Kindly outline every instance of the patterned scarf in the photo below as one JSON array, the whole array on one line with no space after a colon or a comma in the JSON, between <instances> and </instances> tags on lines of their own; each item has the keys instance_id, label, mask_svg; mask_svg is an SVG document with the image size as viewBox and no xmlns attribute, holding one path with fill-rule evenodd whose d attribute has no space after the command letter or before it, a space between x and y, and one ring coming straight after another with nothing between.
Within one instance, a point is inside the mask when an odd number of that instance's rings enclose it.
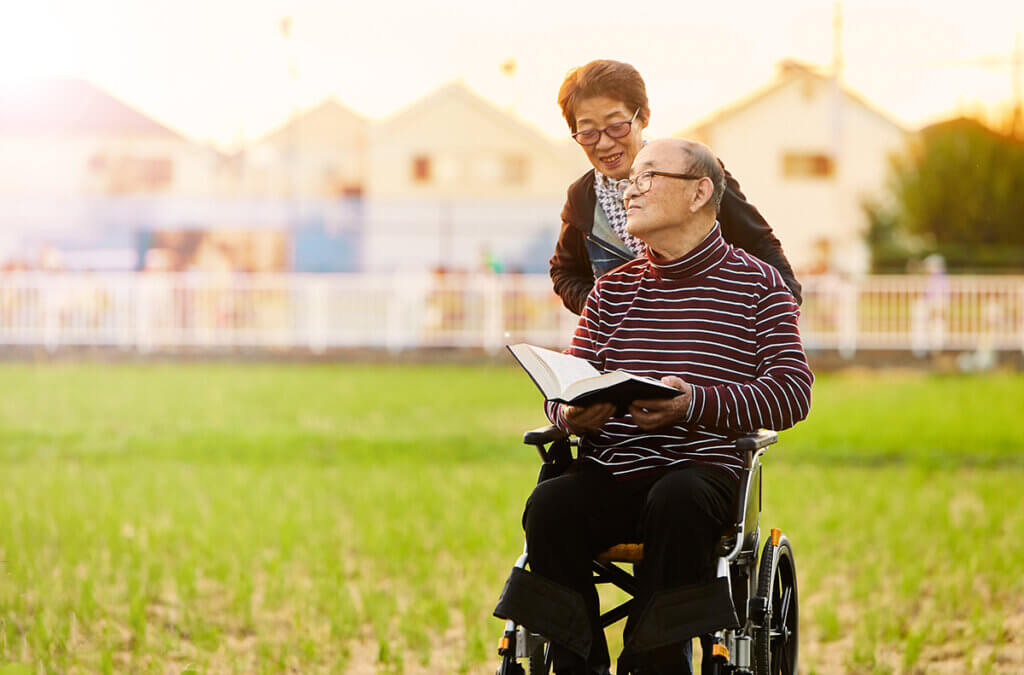
<instances>
[{"instance_id":1,"label":"patterned scarf","mask_svg":"<svg viewBox=\"0 0 1024 675\"><path fill-rule=\"evenodd\" d=\"M644 255L646 248L646 244L626 231L626 213L622 198L616 187L617 182L603 175L595 169L595 190L598 201L607 218L609 223L614 231L637 257Z\"/></svg>"}]
</instances>

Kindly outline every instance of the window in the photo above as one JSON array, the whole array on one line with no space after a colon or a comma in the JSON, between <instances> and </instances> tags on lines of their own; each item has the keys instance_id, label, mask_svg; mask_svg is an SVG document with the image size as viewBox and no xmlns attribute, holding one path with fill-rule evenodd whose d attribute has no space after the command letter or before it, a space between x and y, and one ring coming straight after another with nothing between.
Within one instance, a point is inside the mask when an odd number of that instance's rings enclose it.
<instances>
[{"instance_id":1,"label":"window","mask_svg":"<svg viewBox=\"0 0 1024 675\"><path fill-rule=\"evenodd\" d=\"M506 184L521 185L527 182L527 170L528 166L526 157L519 155L509 155L504 157L503 168L503 180Z\"/></svg>"},{"instance_id":2,"label":"window","mask_svg":"<svg viewBox=\"0 0 1024 675\"><path fill-rule=\"evenodd\" d=\"M430 157L423 155L419 155L412 158L412 181L418 183L425 183L431 181L431 162Z\"/></svg>"},{"instance_id":3,"label":"window","mask_svg":"<svg viewBox=\"0 0 1024 675\"><path fill-rule=\"evenodd\" d=\"M173 181L174 169L172 159L164 157L139 157L127 155L110 155L98 153L88 159L88 169L95 183L104 193L114 195L121 194L154 193L169 187Z\"/></svg>"},{"instance_id":4,"label":"window","mask_svg":"<svg viewBox=\"0 0 1024 675\"><path fill-rule=\"evenodd\" d=\"M823 153L785 152L782 159L782 173L785 178L831 178L835 172L835 163L831 155Z\"/></svg>"}]
</instances>

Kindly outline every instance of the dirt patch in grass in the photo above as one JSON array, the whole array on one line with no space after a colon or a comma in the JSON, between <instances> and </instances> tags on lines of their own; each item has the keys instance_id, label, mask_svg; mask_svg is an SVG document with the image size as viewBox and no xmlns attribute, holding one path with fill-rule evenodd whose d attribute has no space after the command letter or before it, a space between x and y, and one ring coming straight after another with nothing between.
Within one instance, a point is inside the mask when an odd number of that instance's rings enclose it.
<instances>
[{"instance_id":1,"label":"dirt patch in grass","mask_svg":"<svg viewBox=\"0 0 1024 675\"><path fill-rule=\"evenodd\" d=\"M971 672L985 672L1009 675L1024 672L1024 610L1006 619L998 641L986 644L971 644L964 640L953 640L940 645L925 645L914 665L905 666L903 662L904 648L896 644L880 644L874 647L873 660L854 662L854 636L848 632L835 639L822 640L822 632L809 617L801 621L800 672L807 673L852 675L856 673L877 672L920 674L960 675ZM471 675L491 675L497 667L497 657L463 671L459 668L465 640L460 628L453 625L436 644L428 664L412 661L403 663L401 670L380 662L377 644L371 639L361 639L352 643L345 671L354 675L376 675L384 673L403 673L410 675L465 672ZM854 617L855 610L852 604L842 603L835 608L843 622ZM812 606L827 599L823 593L806 604ZM695 663L699 664L699 646L695 652Z\"/></svg>"},{"instance_id":2,"label":"dirt patch in grass","mask_svg":"<svg viewBox=\"0 0 1024 675\"><path fill-rule=\"evenodd\" d=\"M952 637L939 644L923 644L918 655L911 664L906 662L906 645L897 643L877 643L866 653L858 653L852 628L858 624L857 608L853 602L843 598L833 584L826 584L827 588L802 601L800 657L801 672L849 674L867 672L958 675L971 672L1010 674L1024 673L1024 601L1016 612L1005 619L1001 630L983 642L968 640L969 629L965 621L949 621L945 632ZM813 610L828 602L839 618L839 624L845 628L836 639L824 639L823 630L813 618Z\"/></svg>"}]
</instances>

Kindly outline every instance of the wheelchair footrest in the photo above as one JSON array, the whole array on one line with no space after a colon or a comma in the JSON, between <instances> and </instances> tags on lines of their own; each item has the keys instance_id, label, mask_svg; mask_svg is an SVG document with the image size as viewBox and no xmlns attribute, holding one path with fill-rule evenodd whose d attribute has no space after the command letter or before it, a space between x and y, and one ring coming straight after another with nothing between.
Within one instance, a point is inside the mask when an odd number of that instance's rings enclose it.
<instances>
[{"instance_id":1,"label":"wheelchair footrest","mask_svg":"<svg viewBox=\"0 0 1024 675\"><path fill-rule=\"evenodd\" d=\"M520 568L514 568L506 583L494 612L495 617L516 622L534 632L562 645L585 658L589 655L592 639L592 632L582 596L575 591Z\"/></svg>"},{"instance_id":2,"label":"wheelchair footrest","mask_svg":"<svg viewBox=\"0 0 1024 675\"><path fill-rule=\"evenodd\" d=\"M626 645L626 652L638 654L690 639L701 634L712 633L718 630L738 627L739 623L733 605L728 578L718 578L708 583L683 586L657 593L648 604L641 615Z\"/></svg>"}]
</instances>

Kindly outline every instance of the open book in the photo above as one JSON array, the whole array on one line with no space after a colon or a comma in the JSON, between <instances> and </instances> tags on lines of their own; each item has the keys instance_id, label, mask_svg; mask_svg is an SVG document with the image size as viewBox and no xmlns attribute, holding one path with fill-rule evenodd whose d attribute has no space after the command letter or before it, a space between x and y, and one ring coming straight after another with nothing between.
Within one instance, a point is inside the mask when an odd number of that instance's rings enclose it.
<instances>
[{"instance_id":1,"label":"open book","mask_svg":"<svg viewBox=\"0 0 1024 675\"><path fill-rule=\"evenodd\" d=\"M680 391L651 378L634 375L623 371L615 371L602 374L584 359L523 343L507 346L510 352L528 374L547 400L581 406L585 406L600 402L616 403L616 416L625 415L631 402L638 399L670 398L680 395Z\"/></svg>"}]
</instances>

